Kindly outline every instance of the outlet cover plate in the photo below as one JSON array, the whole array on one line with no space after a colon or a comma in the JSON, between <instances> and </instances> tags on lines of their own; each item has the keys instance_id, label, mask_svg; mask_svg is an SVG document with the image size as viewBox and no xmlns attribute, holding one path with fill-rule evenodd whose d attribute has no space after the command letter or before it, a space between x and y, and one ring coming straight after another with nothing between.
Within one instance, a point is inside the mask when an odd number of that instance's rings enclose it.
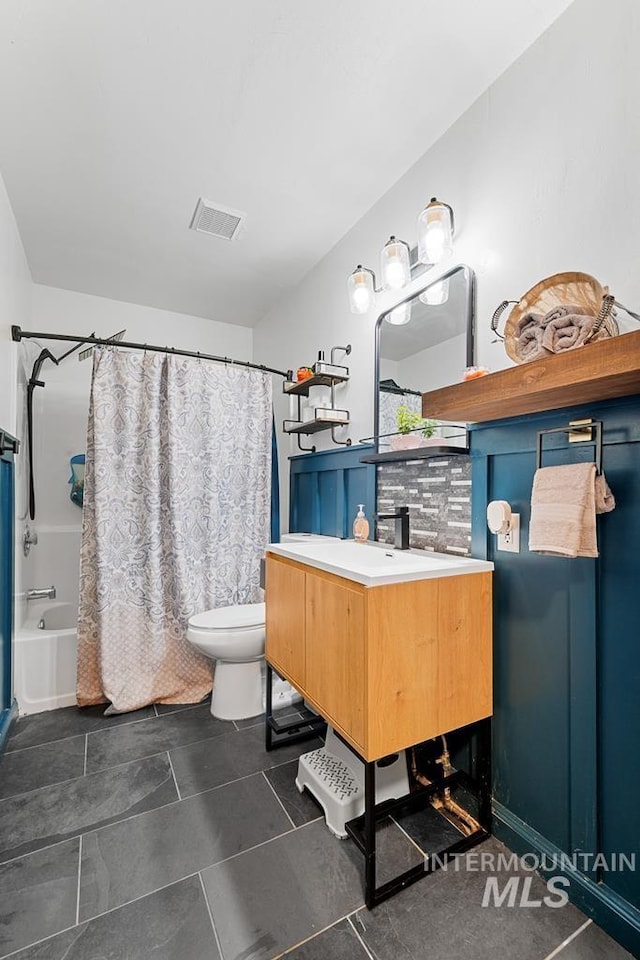
<instances>
[{"instance_id":1,"label":"outlet cover plate","mask_svg":"<svg viewBox=\"0 0 640 960\"><path fill-rule=\"evenodd\" d=\"M520 515L517 513L511 513L511 530L507 533L497 535L497 550L507 552L520 553Z\"/></svg>"}]
</instances>

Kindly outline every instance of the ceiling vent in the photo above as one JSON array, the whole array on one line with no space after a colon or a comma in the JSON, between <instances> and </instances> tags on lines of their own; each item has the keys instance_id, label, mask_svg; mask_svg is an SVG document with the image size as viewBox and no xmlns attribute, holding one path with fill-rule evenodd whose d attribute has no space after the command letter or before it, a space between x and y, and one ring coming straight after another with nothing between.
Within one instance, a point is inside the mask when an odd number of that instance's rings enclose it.
<instances>
[{"instance_id":1,"label":"ceiling vent","mask_svg":"<svg viewBox=\"0 0 640 960\"><path fill-rule=\"evenodd\" d=\"M200 197L190 224L190 229L212 236L230 241L238 239L246 218L246 214L207 200Z\"/></svg>"}]
</instances>

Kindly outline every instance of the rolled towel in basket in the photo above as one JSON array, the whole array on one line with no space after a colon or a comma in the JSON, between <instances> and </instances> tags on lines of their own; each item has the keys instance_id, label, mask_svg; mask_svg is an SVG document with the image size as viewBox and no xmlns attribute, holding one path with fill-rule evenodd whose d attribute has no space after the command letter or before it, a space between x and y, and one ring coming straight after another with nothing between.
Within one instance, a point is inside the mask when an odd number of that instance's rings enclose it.
<instances>
[{"instance_id":1,"label":"rolled towel in basket","mask_svg":"<svg viewBox=\"0 0 640 960\"><path fill-rule=\"evenodd\" d=\"M586 305L566 304L559 304L553 308L544 315L544 322L545 328L550 322L569 315L581 315L595 317L593 309Z\"/></svg>"},{"instance_id":2,"label":"rolled towel in basket","mask_svg":"<svg viewBox=\"0 0 640 960\"><path fill-rule=\"evenodd\" d=\"M544 326L543 345L546 350L552 353L558 353L575 347L582 346L591 332L595 318L595 313L590 307L573 304L567 304L556 306L544 316Z\"/></svg>"},{"instance_id":3,"label":"rolled towel in basket","mask_svg":"<svg viewBox=\"0 0 640 960\"><path fill-rule=\"evenodd\" d=\"M545 326L545 316L530 311L522 316L518 322L515 331L517 339L516 344L517 353L524 362L534 361L550 354L543 346L543 338Z\"/></svg>"},{"instance_id":4,"label":"rolled towel in basket","mask_svg":"<svg viewBox=\"0 0 640 960\"><path fill-rule=\"evenodd\" d=\"M595 317L581 314L569 314L550 321L545 327L542 342L545 349L553 353L558 353L584 345L592 331L595 323Z\"/></svg>"}]
</instances>

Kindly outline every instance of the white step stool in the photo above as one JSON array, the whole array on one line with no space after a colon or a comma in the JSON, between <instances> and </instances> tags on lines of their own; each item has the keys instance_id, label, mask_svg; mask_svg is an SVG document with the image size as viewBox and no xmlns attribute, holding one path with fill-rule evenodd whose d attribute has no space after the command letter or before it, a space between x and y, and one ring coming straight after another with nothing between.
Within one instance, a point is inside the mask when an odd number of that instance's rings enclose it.
<instances>
[{"instance_id":1,"label":"white step stool","mask_svg":"<svg viewBox=\"0 0 640 960\"><path fill-rule=\"evenodd\" d=\"M328 828L336 837L343 839L347 837L345 823L363 814L365 806L364 781L364 764L336 735L333 729L328 726L325 746L302 755L299 759L296 785L300 793L306 788L320 804L324 811ZM401 751L395 761L376 769L376 804L391 799L398 799L410 793L405 751Z\"/></svg>"}]
</instances>

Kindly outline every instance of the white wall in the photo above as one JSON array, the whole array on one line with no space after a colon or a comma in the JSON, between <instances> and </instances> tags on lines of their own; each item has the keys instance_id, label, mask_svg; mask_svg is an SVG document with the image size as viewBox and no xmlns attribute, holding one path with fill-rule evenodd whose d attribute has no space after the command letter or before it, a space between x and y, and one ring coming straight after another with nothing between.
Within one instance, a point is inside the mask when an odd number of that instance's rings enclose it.
<instances>
[{"instance_id":1,"label":"white wall","mask_svg":"<svg viewBox=\"0 0 640 960\"><path fill-rule=\"evenodd\" d=\"M17 423L16 408L17 365L18 347L11 340L11 325L29 326L31 310L32 280L19 232L1 175L0 176L0 427L23 439ZM18 597L22 592L23 563L17 563L15 573L15 592ZM18 550L19 525L16 523L16 555ZM22 612L19 604L16 609L16 619L21 620ZM20 456L16 462L19 470Z\"/></svg>"},{"instance_id":2,"label":"white wall","mask_svg":"<svg viewBox=\"0 0 640 960\"><path fill-rule=\"evenodd\" d=\"M458 229L455 245L455 261L468 263L478 274L478 360L495 370L510 365L501 345L492 343L488 320L500 300L517 298L542 277L564 270L578 269L594 274L631 307L640 305L640 191L636 188L640 146L640 87L637 74L637 50L640 45L640 6L636 0L620 0L603 8L599 0L578 0L514 63L301 282L297 289L268 313L255 330L254 348L256 360L286 368L313 361L317 349L352 342L351 381L344 389L344 406L351 410L353 440L371 435L375 313L362 317L349 314L345 280L358 262L377 268L379 251L391 232L414 243L416 214L433 194L453 205ZM332 445L321 433L315 438L320 449ZM280 445L283 460L291 442L287 438ZM368 105L369 119L375 124L375 104ZM287 481L282 469L285 517ZM380 313L391 301L379 298Z\"/></svg>"},{"instance_id":3,"label":"white wall","mask_svg":"<svg viewBox=\"0 0 640 960\"><path fill-rule=\"evenodd\" d=\"M10 329L13 324L26 325L30 316L32 280L20 236L2 177L0 175L0 427L14 434L16 427L16 365L17 347L11 342Z\"/></svg>"},{"instance_id":4,"label":"white wall","mask_svg":"<svg viewBox=\"0 0 640 960\"><path fill-rule=\"evenodd\" d=\"M36 497L36 527L40 542L32 551L31 582L24 586L47 586L54 583L58 591L58 599L76 602L78 589L78 562L82 512L69 499L70 456L85 452L86 430L92 363L90 359L80 363L75 354L56 367L48 361L44 366L41 377L47 385L34 391L34 414ZM246 328L34 284L31 329L46 332L108 336L124 328L126 339L231 356L238 359L252 359L252 331ZM73 344L42 340L55 354L60 355Z\"/></svg>"}]
</instances>

